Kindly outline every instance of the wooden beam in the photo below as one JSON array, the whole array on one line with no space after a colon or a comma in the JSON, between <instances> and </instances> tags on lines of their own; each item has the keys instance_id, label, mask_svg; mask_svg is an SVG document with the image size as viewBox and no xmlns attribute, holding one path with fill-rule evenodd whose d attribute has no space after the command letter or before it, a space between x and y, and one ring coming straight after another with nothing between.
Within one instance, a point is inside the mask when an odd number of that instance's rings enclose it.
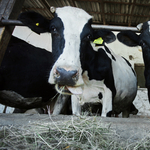
<instances>
[{"instance_id":1,"label":"wooden beam","mask_svg":"<svg viewBox=\"0 0 150 150\"><path fill-rule=\"evenodd\" d=\"M101 13L103 21L103 25L106 25L105 14L104 9L104 5L103 0L101 0L100 3Z\"/></svg>"},{"instance_id":2,"label":"wooden beam","mask_svg":"<svg viewBox=\"0 0 150 150\"><path fill-rule=\"evenodd\" d=\"M103 14L108 15L121 16L128 16L137 17L150 18L150 15L142 15L130 14L116 13L105 13ZM93 14L101 14L101 12L87 11L88 13L92 15Z\"/></svg>"},{"instance_id":3,"label":"wooden beam","mask_svg":"<svg viewBox=\"0 0 150 150\"><path fill-rule=\"evenodd\" d=\"M119 2L116 1L104 0L103 1L103 3L114 4L114 5L117 4L132 5L132 3L130 2L117 1ZM150 6L150 4L148 0L147 3L135 3L135 6L148 7ZM74 1L86 2L90 2L88 1L93 2L101 3L101 0L76 0Z\"/></svg>"},{"instance_id":4,"label":"wooden beam","mask_svg":"<svg viewBox=\"0 0 150 150\"><path fill-rule=\"evenodd\" d=\"M69 3L72 5L70 6L76 7L75 2L75 0L69 0Z\"/></svg>"},{"instance_id":5,"label":"wooden beam","mask_svg":"<svg viewBox=\"0 0 150 150\"><path fill-rule=\"evenodd\" d=\"M17 19L19 13L20 13L22 6L24 2L24 0L1 0L0 3L0 22L3 19ZM12 32L14 28L14 27L7 26L5 27L0 27L0 66L2 61L2 60L5 53L5 51L9 42L9 41L11 37Z\"/></svg>"},{"instance_id":6,"label":"wooden beam","mask_svg":"<svg viewBox=\"0 0 150 150\"><path fill-rule=\"evenodd\" d=\"M128 26L131 26L132 18L135 6L136 0L134 0L132 5L130 5L131 9L131 14L130 15L132 16L128 17Z\"/></svg>"}]
</instances>

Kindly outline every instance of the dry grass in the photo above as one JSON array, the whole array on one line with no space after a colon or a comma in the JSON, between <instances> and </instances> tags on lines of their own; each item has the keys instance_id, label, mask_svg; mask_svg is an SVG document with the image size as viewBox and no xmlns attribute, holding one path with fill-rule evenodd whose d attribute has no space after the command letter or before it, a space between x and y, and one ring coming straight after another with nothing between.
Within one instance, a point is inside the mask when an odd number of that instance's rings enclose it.
<instances>
[{"instance_id":1,"label":"dry grass","mask_svg":"<svg viewBox=\"0 0 150 150\"><path fill-rule=\"evenodd\" d=\"M128 141L124 141L123 144L119 139L119 135L116 134L116 131L112 130L110 124L103 123L96 117L88 117L84 116L83 118L79 118L74 120L72 116L72 119L68 121L63 121L53 122L53 121L50 116L50 123L42 123L44 124L33 123L27 126L17 126L19 127L13 126L1 127L0 132L0 149L3 150L18 150L22 149L29 150L102 150L143 150L150 149L150 141L147 137L141 141L136 142L132 143L128 143Z\"/></svg>"}]
</instances>

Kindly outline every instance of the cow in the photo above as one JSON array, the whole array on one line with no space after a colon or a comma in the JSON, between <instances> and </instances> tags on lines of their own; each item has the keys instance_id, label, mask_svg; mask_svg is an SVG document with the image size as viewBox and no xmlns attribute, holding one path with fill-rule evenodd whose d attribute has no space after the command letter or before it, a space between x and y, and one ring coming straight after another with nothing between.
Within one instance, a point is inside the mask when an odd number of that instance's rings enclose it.
<instances>
[{"instance_id":1,"label":"cow","mask_svg":"<svg viewBox=\"0 0 150 150\"><path fill-rule=\"evenodd\" d=\"M145 80L145 85L148 91L148 98L150 103L150 60L149 62L150 58L150 39L149 41L150 35L150 21L146 21L148 22L141 23L137 25L137 27L141 32L140 34L136 34L135 32L129 30L125 31L120 31L122 32L118 33L117 37L120 42L126 45L131 47L140 46L142 47L143 61L144 59L145 68L144 72Z\"/></svg>"},{"instance_id":2,"label":"cow","mask_svg":"<svg viewBox=\"0 0 150 150\"><path fill-rule=\"evenodd\" d=\"M58 94L55 89L54 85L48 83L49 72L51 69L54 63L52 55L52 53L47 51L44 49L38 48L29 44L26 42L13 36L12 36L10 40L9 44L7 48L0 68L0 103L4 104L5 105L17 108L22 109L19 112L24 112L28 109L35 108L44 107L49 104L54 105L56 98ZM65 96L59 96L58 100L61 99L65 103L68 96L63 95ZM17 109L13 112L18 112L18 110L19 109Z\"/></svg>"},{"instance_id":3,"label":"cow","mask_svg":"<svg viewBox=\"0 0 150 150\"><path fill-rule=\"evenodd\" d=\"M95 99L102 104L102 112L101 116L105 117L107 116L111 116L111 112L118 114L122 112L124 117L128 117L130 112L130 108L135 97L137 90L137 84L136 75L133 69L128 61L120 56L114 54L104 43L111 43L116 39L114 34L111 31L102 29L98 30L94 30L91 26L92 20L92 16L87 13L82 9L69 6L67 6L60 8L56 8L53 19L49 20L45 18L38 13L34 12L24 12L19 16L19 20L20 20L33 31L38 34L46 32L50 32L52 37L52 52L54 61L54 65L50 71L48 81L49 83L54 85L58 93L64 94L71 95L72 111L74 115L81 115L81 110L80 106L83 105L84 101L93 101ZM92 44L93 41L98 47L97 51Z\"/></svg>"}]
</instances>

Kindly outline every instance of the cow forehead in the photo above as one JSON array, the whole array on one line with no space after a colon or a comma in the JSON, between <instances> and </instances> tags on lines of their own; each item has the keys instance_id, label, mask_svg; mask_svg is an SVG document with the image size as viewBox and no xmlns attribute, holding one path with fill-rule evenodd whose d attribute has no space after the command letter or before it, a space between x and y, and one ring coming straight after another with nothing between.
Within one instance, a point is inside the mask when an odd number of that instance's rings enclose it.
<instances>
[{"instance_id":1,"label":"cow forehead","mask_svg":"<svg viewBox=\"0 0 150 150\"><path fill-rule=\"evenodd\" d=\"M56 9L56 13L59 18L61 19L64 25L64 29L68 31L67 32L71 33L75 32L76 34L77 32L81 33L84 26L88 21L89 20L93 17L91 16L83 10L82 9L69 6L65 6L67 7L58 8Z\"/></svg>"}]
</instances>

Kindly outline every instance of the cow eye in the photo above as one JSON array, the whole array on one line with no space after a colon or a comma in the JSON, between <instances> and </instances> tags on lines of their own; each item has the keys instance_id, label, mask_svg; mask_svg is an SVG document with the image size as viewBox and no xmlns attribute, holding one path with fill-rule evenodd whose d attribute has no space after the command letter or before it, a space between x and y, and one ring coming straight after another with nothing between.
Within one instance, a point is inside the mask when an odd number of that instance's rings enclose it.
<instances>
[{"instance_id":1,"label":"cow eye","mask_svg":"<svg viewBox=\"0 0 150 150\"><path fill-rule=\"evenodd\" d=\"M91 34L89 34L86 36L86 40L91 40L91 36L92 38Z\"/></svg>"},{"instance_id":2,"label":"cow eye","mask_svg":"<svg viewBox=\"0 0 150 150\"><path fill-rule=\"evenodd\" d=\"M52 26L51 29L51 31L56 32L57 30L55 26Z\"/></svg>"},{"instance_id":3,"label":"cow eye","mask_svg":"<svg viewBox=\"0 0 150 150\"><path fill-rule=\"evenodd\" d=\"M88 36L87 34L87 39L90 39L91 37L90 33Z\"/></svg>"}]
</instances>

